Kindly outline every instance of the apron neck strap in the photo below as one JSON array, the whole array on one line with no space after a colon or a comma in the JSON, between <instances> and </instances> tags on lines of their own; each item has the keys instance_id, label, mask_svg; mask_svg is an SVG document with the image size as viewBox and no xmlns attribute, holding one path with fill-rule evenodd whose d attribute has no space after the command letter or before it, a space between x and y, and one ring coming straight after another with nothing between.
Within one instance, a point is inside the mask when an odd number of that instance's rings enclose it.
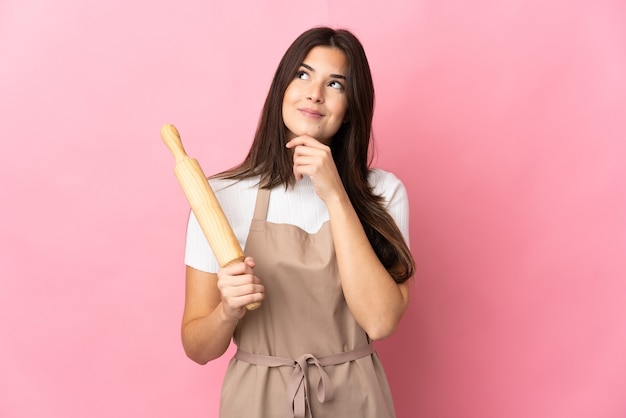
<instances>
[{"instance_id":1,"label":"apron neck strap","mask_svg":"<svg viewBox=\"0 0 626 418\"><path fill-rule=\"evenodd\" d=\"M257 195L254 212L253 219L258 220L266 220L269 202L270 192L271 190L259 187L257 193Z\"/></svg>"}]
</instances>

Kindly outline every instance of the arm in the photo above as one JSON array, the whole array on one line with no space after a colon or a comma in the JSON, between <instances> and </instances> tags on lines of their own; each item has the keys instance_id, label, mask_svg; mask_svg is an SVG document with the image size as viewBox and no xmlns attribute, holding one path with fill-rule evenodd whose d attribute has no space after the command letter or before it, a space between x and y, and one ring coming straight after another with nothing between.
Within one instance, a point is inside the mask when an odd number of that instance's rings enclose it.
<instances>
[{"instance_id":1,"label":"arm","mask_svg":"<svg viewBox=\"0 0 626 418\"><path fill-rule=\"evenodd\" d=\"M343 195L339 195L327 201L331 222L331 226L342 286L346 300L351 311L359 323L372 339L376 340L387 337L394 332L408 305L409 299L409 290L408 281L401 284L396 283L379 260L372 247L363 229L359 219L344 191Z\"/></svg>"},{"instance_id":2,"label":"arm","mask_svg":"<svg viewBox=\"0 0 626 418\"><path fill-rule=\"evenodd\" d=\"M393 333L406 309L409 299L409 283L398 284L393 280L376 255L365 233L337 172L329 147L308 136L301 136L289 142L287 147L294 149L294 173L297 179L307 174L311 179L317 194L325 203L329 211L330 221L343 291L348 305L357 322L373 340L385 338Z\"/></svg>"},{"instance_id":3,"label":"arm","mask_svg":"<svg viewBox=\"0 0 626 418\"><path fill-rule=\"evenodd\" d=\"M216 274L204 272L188 266L186 270L186 281L185 302L181 330L182 341L185 352L189 358L200 364L204 364L219 357L225 352L229 345L238 320L246 314L246 304L263 300L263 287L257 277L253 275L254 261L249 256L244 262L223 268Z\"/></svg>"}]
</instances>

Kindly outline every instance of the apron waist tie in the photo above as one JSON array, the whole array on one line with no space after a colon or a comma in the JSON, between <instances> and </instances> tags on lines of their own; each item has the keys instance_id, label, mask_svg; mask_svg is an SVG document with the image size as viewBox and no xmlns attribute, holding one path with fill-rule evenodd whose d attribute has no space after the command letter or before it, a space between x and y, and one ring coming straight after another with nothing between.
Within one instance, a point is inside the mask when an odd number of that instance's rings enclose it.
<instances>
[{"instance_id":1,"label":"apron waist tie","mask_svg":"<svg viewBox=\"0 0 626 418\"><path fill-rule=\"evenodd\" d=\"M328 375L324 370L324 366L336 365L356 360L371 355L374 351L373 342L363 347L350 351L317 358L311 354L305 354L294 360L283 358L250 353L238 349L234 358L252 364L270 367L282 367L291 366L293 370L287 388L288 403L286 417L291 418L305 418L307 406L311 412L309 398L308 365L314 365L318 370L320 376L317 387L317 397L320 403L332 400L334 395L332 384Z\"/></svg>"}]
</instances>

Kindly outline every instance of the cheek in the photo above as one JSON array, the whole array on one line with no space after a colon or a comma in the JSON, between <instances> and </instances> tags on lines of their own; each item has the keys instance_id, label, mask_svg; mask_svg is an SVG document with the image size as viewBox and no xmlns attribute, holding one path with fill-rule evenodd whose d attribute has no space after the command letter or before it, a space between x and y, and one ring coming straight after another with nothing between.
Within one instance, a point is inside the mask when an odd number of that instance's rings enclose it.
<instances>
[{"instance_id":1,"label":"cheek","mask_svg":"<svg viewBox=\"0 0 626 418\"><path fill-rule=\"evenodd\" d=\"M287 103L292 102L296 99L297 95L297 88L292 84L294 83L290 83L285 91L284 95L283 96L283 104Z\"/></svg>"},{"instance_id":2,"label":"cheek","mask_svg":"<svg viewBox=\"0 0 626 418\"><path fill-rule=\"evenodd\" d=\"M289 88L285 91L282 102L282 113L284 118L285 113L289 108L289 104L293 102L292 93Z\"/></svg>"},{"instance_id":3,"label":"cheek","mask_svg":"<svg viewBox=\"0 0 626 418\"><path fill-rule=\"evenodd\" d=\"M335 114L339 122L343 122L347 114L347 109L348 111L347 105L347 101L343 100L339 103L338 103L335 109Z\"/></svg>"}]
</instances>

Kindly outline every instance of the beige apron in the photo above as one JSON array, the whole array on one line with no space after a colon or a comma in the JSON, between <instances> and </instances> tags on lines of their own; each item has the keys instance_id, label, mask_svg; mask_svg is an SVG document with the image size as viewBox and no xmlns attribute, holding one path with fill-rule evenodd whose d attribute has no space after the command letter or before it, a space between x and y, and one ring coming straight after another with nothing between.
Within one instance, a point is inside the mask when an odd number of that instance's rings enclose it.
<instances>
[{"instance_id":1,"label":"beige apron","mask_svg":"<svg viewBox=\"0 0 626 418\"><path fill-rule=\"evenodd\" d=\"M244 253L255 258L255 273L264 283L266 296L261 308L249 312L239 322L233 338L239 350L230 362L223 385L220 407L220 418L283 418L287 417L340 418L395 418L390 390L380 361L363 329L357 324L346 304L341 287L329 221L316 234L309 234L294 225L268 223L266 219L270 190L259 189L253 218Z\"/></svg>"}]
</instances>

